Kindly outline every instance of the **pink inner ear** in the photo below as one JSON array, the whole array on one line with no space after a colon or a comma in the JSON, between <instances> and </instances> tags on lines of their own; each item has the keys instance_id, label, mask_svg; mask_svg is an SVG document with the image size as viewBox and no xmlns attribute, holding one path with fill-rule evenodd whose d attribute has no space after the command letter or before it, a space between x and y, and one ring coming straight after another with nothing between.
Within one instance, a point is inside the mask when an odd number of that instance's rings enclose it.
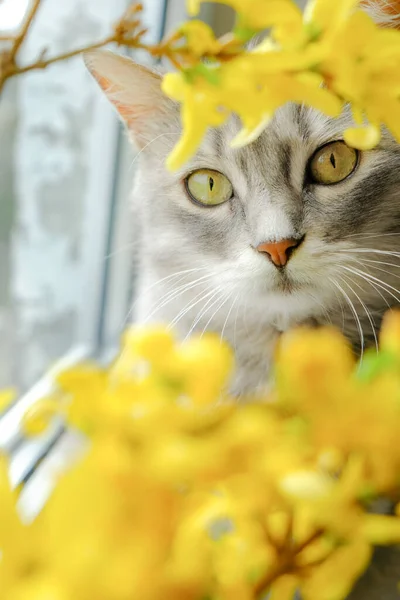
<instances>
[{"instance_id":1,"label":"pink inner ear","mask_svg":"<svg viewBox=\"0 0 400 600\"><path fill-rule=\"evenodd\" d=\"M129 124L133 121L135 117L133 107L124 104L115 100L111 96L111 100L117 109L122 118ZM96 74L96 78L100 86L105 93L109 92L112 87L112 82L104 76L100 76Z\"/></svg>"},{"instance_id":2,"label":"pink inner ear","mask_svg":"<svg viewBox=\"0 0 400 600\"><path fill-rule=\"evenodd\" d=\"M122 103L114 98L112 92L108 95L110 99L118 111L120 115L126 122L130 126L141 117L151 114L153 111L152 107L144 106L142 105L138 106L134 106L127 104ZM105 77L96 74L96 78L100 86L106 93L112 91L113 84L110 80Z\"/></svg>"}]
</instances>

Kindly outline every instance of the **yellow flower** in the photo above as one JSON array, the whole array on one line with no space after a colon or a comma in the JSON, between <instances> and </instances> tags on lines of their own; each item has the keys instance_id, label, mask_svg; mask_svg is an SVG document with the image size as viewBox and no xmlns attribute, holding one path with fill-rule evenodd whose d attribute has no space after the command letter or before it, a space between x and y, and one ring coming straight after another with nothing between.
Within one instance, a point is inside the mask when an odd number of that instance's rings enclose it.
<instances>
[{"instance_id":1,"label":"yellow flower","mask_svg":"<svg viewBox=\"0 0 400 600\"><path fill-rule=\"evenodd\" d=\"M200 9L201 4L203 0L187 0L187 8L189 15L193 16L197 15Z\"/></svg>"},{"instance_id":2,"label":"yellow flower","mask_svg":"<svg viewBox=\"0 0 400 600\"><path fill-rule=\"evenodd\" d=\"M371 556L371 547L365 542L361 540L355 540L341 546L331 553L318 567L313 570L311 575L306 579L302 581L301 590L301 596L306 600L341 600L345 598L351 590L358 576L364 571L370 560Z\"/></svg>"},{"instance_id":3,"label":"yellow flower","mask_svg":"<svg viewBox=\"0 0 400 600\"><path fill-rule=\"evenodd\" d=\"M294 597L299 585L299 581L297 577L292 575L284 575L277 578L275 582L271 586L270 594L268 596L269 600L292 600Z\"/></svg>"},{"instance_id":4,"label":"yellow flower","mask_svg":"<svg viewBox=\"0 0 400 600\"><path fill-rule=\"evenodd\" d=\"M182 103L181 117L183 128L183 135L166 161L169 169L175 170L184 164L197 150L209 126L215 127L221 125L226 119L228 114L220 109L219 88L206 80L202 76L197 76L195 85L190 84L182 73L169 73L163 78L162 89L166 94Z\"/></svg>"},{"instance_id":5,"label":"yellow flower","mask_svg":"<svg viewBox=\"0 0 400 600\"><path fill-rule=\"evenodd\" d=\"M57 581L47 577L39 576L34 576L25 579L17 584L15 588L11 593L7 594L7 600L74 600L74 595L66 589L64 585Z\"/></svg>"},{"instance_id":6,"label":"yellow flower","mask_svg":"<svg viewBox=\"0 0 400 600\"><path fill-rule=\"evenodd\" d=\"M28 435L37 435L46 431L51 423L54 419L54 417L60 414L62 408L59 402L57 402L53 399L42 399L41 401L31 406L25 413L21 423L24 433Z\"/></svg>"},{"instance_id":7,"label":"yellow flower","mask_svg":"<svg viewBox=\"0 0 400 600\"><path fill-rule=\"evenodd\" d=\"M315 331L299 330L283 335L278 352L277 385L269 398L252 397L236 407L226 394L225 386L232 368L232 353L217 337L209 335L181 344L161 327L132 329L124 336L121 354L109 369L103 370L84 364L60 375L55 396L43 401L27 420L37 430L57 408L66 412L67 418L91 437L85 452L62 477L39 517L30 525L21 524L16 507L16 492L11 492L6 461L0 462L0 587L7 600L79 599L126 600L137 596L144 600L196 600L200 597L213 597L222 600L253 600L266 592L277 600L290 600L297 590L305 600L344 600L368 564L374 545L397 544L400 540L400 517L368 514L366 503L396 489L400 471L400 450L397 442L400 423L400 345L398 339L398 314L388 314L382 330L382 353L366 355L362 368L358 370L344 337L331 328Z\"/></svg>"},{"instance_id":8,"label":"yellow flower","mask_svg":"<svg viewBox=\"0 0 400 600\"><path fill-rule=\"evenodd\" d=\"M334 31L345 23L354 10L359 5L359 0L338 0L333 3L328 0L311 0L307 3L304 15L304 19L306 23L311 23L319 28L317 29L322 32L327 31Z\"/></svg>"},{"instance_id":9,"label":"yellow flower","mask_svg":"<svg viewBox=\"0 0 400 600\"><path fill-rule=\"evenodd\" d=\"M193 339L184 344L179 354L180 371L181 375L185 382L184 388L184 392L197 406L215 404L220 395L223 396L224 387L228 382L228 378L231 374L233 370L233 361L232 352L225 342L222 342L219 337L213 334L206 334L200 339Z\"/></svg>"},{"instance_id":10,"label":"yellow flower","mask_svg":"<svg viewBox=\"0 0 400 600\"><path fill-rule=\"evenodd\" d=\"M185 23L179 28L178 32L185 36L187 50L195 57L200 57L208 55L218 54L221 48L220 42L216 39L212 29L205 23L199 20L192 20Z\"/></svg>"},{"instance_id":11,"label":"yellow flower","mask_svg":"<svg viewBox=\"0 0 400 600\"><path fill-rule=\"evenodd\" d=\"M12 389L8 390L5 390L1 392L0 393L0 414L9 407L12 402L15 398L15 391Z\"/></svg>"},{"instance_id":12,"label":"yellow flower","mask_svg":"<svg viewBox=\"0 0 400 600\"><path fill-rule=\"evenodd\" d=\"M301 11L292 0L246 0L245 5L243 0L218 0L222 3L230 6L239 13L242 21L246 26L255 30L261 30L278 24L294 22L301 22ZM198 14L201 3L210 2L213 0L188 0L188 6L189 14L194 15Z\"/></svg>"},{"instance_id":13,"label":"yellow flower","mask_svg":"<svg viewBox=\"0 0 400 600\"><path fill-rule=\"evenodd\" d=\"M244 127L232 143L237 147L250 143L263 131L278 108L289 101L306 104L331 116L338 116L344 103L350 103L356 125L343 132L346 142L361 150L369 150L379 143L382 125L386 126L396 139L400 142L400 31L379 28L366 13L358 9L359 0L314 0L309 2L303 18L293 0L225 0L221 0L237 12L237 25L227 46L225 42L219 44L209 29L197 21L187 26L188 45L181 72L166 76L164 92L182 103L183 136L167 163L170 169L177 169L194 154L209 126L219 126L232 113L238 114ZM251 34L271 27L271 34L253 50L246 48L243 43ZM191 12L197 12L202 0L193 0L190 4ZM211 54L214 60L212 65L202 63L203 57Z\"/></svg>"},{"instance_id":14,"label":"yellow flower","mask_svg":"<svg viewBox=\"0 0 400 600\"><path fill-rule=\"evenodd\" d=\"M400 361L400 311L396 310L392 310L385 315L380 332L380 343L382 350L390 352L396 355Z\"/></svg>"},{"instance_id":15,"label":"yellow flower","mask_svg":"<svg viewBox=\"0 0 400 600\"><path fill-rule=\"evenodd\" d=\"M362 536L372 544L377 545L381 545L400 544L400 517L393 517L385 515L365 515L362 525Z\"/></svg>"},{"instance_id":16,"label":"yellow flower","mask_svg":"<svg viewBox=\"0 0 400 600\"><path fill-rule=\"evenodd\" d=\"M11 484L10 484L8 463L4 456L0 456L0 496L1 500L0 505L0 521L1 525L0 530L0 549L2 549L7 542L12 542L14 538L19 538L22 531L22 526L16 510L16 494L11 489Z\"/></svg>"},{"instance_id":17,"label":"yellow flower","mask_svg":"<svg viewBox=\"0 0 400 600\"><path fill-rule=\"evenodd\" d=\"M349 128L345 130L344 135L344 139L346 143L350 146L360 150L370 150L377 146L381 138L381 132L379 126L370 125L369 126Z\"/></svg>"}]
</instances>

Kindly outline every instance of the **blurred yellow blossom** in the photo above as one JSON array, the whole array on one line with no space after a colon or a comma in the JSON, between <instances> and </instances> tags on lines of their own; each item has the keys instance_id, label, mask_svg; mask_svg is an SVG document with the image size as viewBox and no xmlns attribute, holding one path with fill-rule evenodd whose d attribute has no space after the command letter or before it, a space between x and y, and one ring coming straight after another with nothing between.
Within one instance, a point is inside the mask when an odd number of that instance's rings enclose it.
<instances>
[{"instance_id":1,"label":"blurred yellow blossom","mask_svg":"<svg viewBox=\"0 0 400 600\"><path fill-rule=\"evenodd\" d=\"M160 327L127 330L120 355L106 371L88 363L59 374L57 390L30 410L24 421L30 433L39 432L56 413L90 437L87 453L63 475L40 515L30 525L20 522L16 506L17 492L11 492L5 460L0 461L0 586L5 600L131 600L137 597L146 600L200 600L205 597L227 600L254 600L269 591L275 600L291 600L297 590L305 600L343 600L369 563L375 545L400 544L400 510L389 516L369 513L370 502L386 495L398 502L400 495L400 452L397 441L400 422L400 313L390 312L383 322L380 354L368 354L359 368L344 338L335 329L299 330L283 335L277 355L276 384L270 398L252 398L237 406L226 388L233 365L230 351L212 334L179 344L171 333Z\"/></svg>"},{"instance_id":2,"label":"blurred yellow blossom","mask_svg":"<svg viewBox=\"0 0 400 600\"><path fill-rule=\"evenodd\" d=\"M208 127L221 125L232 113L239 116L243 127L232 143L239 146L252 142L264 129L278 108L288 102L304 103L332 117L338 117L345 105L349 103L355 124L344 132L344 138L348 144L361 150L371 149L379 143L382 126L386 126L396 140L400 142L400 30L380 28L360 7L360 0L309 0L303 16L293 0L219 0L235 9L237 17L235 27L229 36L216 40L209 27L199 21L188 22L179 29L178 43L172 39L170 49L179 72L165 75L163 85L164 92L182 104L183 135L167 162L170 169L176 170L196 152ZM193 0L188 3L189 11L194 15L198 13L203 0ZM270 32L266 39L259 38L257 43L250 46L246 43L253 37L270 28Z\"/></svg>"}]
</instances>

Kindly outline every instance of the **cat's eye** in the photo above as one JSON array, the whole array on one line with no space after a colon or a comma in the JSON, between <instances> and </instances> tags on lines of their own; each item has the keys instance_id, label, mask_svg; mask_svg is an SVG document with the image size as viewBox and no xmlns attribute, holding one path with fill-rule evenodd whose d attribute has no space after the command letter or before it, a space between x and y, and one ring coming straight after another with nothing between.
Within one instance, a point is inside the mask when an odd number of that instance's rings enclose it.
<instances>
[{"instance_id":1,"label":"cat's eye","mask_svg":"<svg viewBox=\"0 0 400 600\"><path fill-rule=\"evenodd\" d=\"M325 145L318 149L311 158L309 165L309 172L312 182L323 185L329 185L341 182L349 176L356 169L358 162L358 151L350 147L344 141L336 141Z\"/></svg>"},{"instance_id":2,"label":"cat's eye","mask_svg":"<svg viewBox=\"0 0 400 600\"><path fill-rule=\"evenodd\" d=\"M219 205L225 203L232 197L233 193L232 185L227 177L220 172L209 169L200 169L193 172L186 178L185 183L186 189L191 199L196 203L209 207Z\"/></svg>"}]
</instances>

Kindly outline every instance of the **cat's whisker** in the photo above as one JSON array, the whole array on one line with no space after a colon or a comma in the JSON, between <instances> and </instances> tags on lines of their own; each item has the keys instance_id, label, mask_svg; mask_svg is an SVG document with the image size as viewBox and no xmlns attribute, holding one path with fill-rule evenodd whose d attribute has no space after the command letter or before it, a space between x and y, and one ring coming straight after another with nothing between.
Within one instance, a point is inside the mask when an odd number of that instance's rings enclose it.
<instances>
[{"instance_id":1,"label":"cat's whisker","mask_svg":"<svg viewBox=\"0 0 400 600\"><path fill-rule=\"evenodd\" d=\"M400 268L400 264L390 263L389 262L373 260L369 259L363 259L363 261L356 261L358 262L364 266L365 266L365 263L372 264L377 264L384 265L397 268Z\"/></svg>"},{"instance_id":2,"label":"cat's whisker","mask_svg":"<svg viewBox=\"0 0 400 600\"><path fill-rule=\"evenodd\" d=\"M178 277L181 277L181 279L184 279L185 275L201 271L209 269L206 267L199 267L195 268L187 269L179 271L174 273L157 280L150 285L143 289L140 295L141 298L144 295L149 291L162 283L164 283ZM136 302L139 300L137 299L134 301Z\"/></svg>"},{"instance_id":3,"label":"cat's whisker","mask_svg":"<svg viewBox=\"0 0 400 600\"><path fill-rule=\"evenodd\" d=\"M341 310L342 316L342 330L343 334L345 330L345 315L344 306L342 300L342 298L338 294L336 290L334 290L336 298L338 299Z\"/></svg>"},{"instance_id":4,"label":"cat's whisker","mask_svg":"<svg viewBox=\"0 0 400 600\"><path fill-rule=\"evenodd\" d=\"M248 321L247 316L248 304L249 296L247 296L245 302L243 310L243 321L246 331L247 335L250 336L250 333L248 327Z\"/></svg>"},{"instance_id":5,"label":"cat's whisker","mask_svg":"<svg viewBox=\"0 0 400 600\"><path fill-rule=\"evenodd\" d=\"M138 159L144 151L156 141L162 137L163 137L167 135L180 136L180 133L176 132L165 132L158 135L148 142L134 157L129 168L129 172L130 171Z\"/></svg>"},{"instance_id":6,"label":"cat's whisker","mask_svg":"<svg viewBox=\"0 0 400 600\"><path fill-rule=\"evenodd\" d=\"M160 302L156 306L150 313L143 321L143 323L146 323L162 308L178 297L196 287L207 279L211 278L214 273L210 273L191 282L185 284L167 293L161 297Z\"/></svg>"},{"instance_id":7,"label":"cat's whisker","mask_svg":"<svg viewBox=\"0 0 400 600\"><path fill-rule=\"evenodd\" d=\"M313 294L309 294L310 298L319 306L322 308L323 313L325 316L325 317L330 324L332 324L332 320L327 309L326 308L323 303L318 300Z\"/></svg>"},{"instance_id":8,"label":"cat's whisker","mask_svg":"<svg viewBox=\"0 0 400 600\"><path fill-rule=\"evenodd\" d=\"M399 236L400 234L395 232L391 232L389 233L365 233L351 234L343 237L342 239L355 238L353 237L370 238L384 237L393 236Z\"/></svg>"},{"instance_id":9,"label":"cat's whisker","mask_svg":"<svg viewBox=\"0 0 400 600\"><path fill-rule=\"evenodd\" d=\"M345 317L344 308L341 295L337 293L339 292L337 290L335 287L331 290L333 291L341 309L342 317L342 327L341 329L344 334L345 328Z\"/></svg>"},{"instance_id":10,"label":"cat's whisker","mask_svg":"<svg viewBox=\"0 0 400 600\"><path fill-rule=\"evenodd\" d=\"M348 287L358 300L363 308L369 321L373 335L377 352L379 351L378 341L376 333L376 325L373 319L372 315L370 311L364 302L347 280L346 276L342 274L343 275L339 276L341 281ZM362 291L364 291L362 287L358 283L351 279L351 283L356 286Z\"/></svg>"},{"instance_id":11,"label":"cat's whisker","mask_svg":"<svg viewBox=\"0 0 400 600\"><path fill-rule=\"evenodd\" d=\"M369 267L364 263L383 264L390 266L400 267L400 265L395 265L392 263L388 263L380 261L376 261L365 259L359 260L353 257L350 257L351 261L361 266L363 269ZM384 301L388 308L391 308L387 300L374 283L368 280L363 277L367 283L375 289ZM373 267L376 269L386 273L396 278L400 278L400 276L396 275L390 271L376 267ZM343 265L338 265L347 270L351 267ZM350 271L355 275L361 277L360 273L356 273L355 271ZM361 271L367 276L372 274L370 273L365 273L365 271ZM386 290L393 298L397 299L395 296ZM385 289L381 285L380 288ZM384 282L381 280L382 283L386 283Z\"/></svg>"},{"instance_id":12,"label":"cat's whisker","mask_svg":"<svg viewBox=\"0 0 400 600\"><path fill-rule=\"evenodd\" d=\"M238 293L234 299L228 312L224 323L221 332L220 336L220 340L221 344L223 342L224 334L229 318L236 303L238 299L240 294Z\"/></svg>"},{"instance_id":13,"label":"cat's whisker","mask_svg":"<svg viewBox=\"0 0 400 600\"><path fill-rule=\"evenodd\" d=\"M208 328L208 327L214 318L217 314L230 298L231 296L231 291L224 295L226 296L222 295L222 301L214 312L209 319L203 329L201 333L200 338L203 337L203 336ZM221 296L220 296L214 304L219 300L221 300Z\"/></svg>"},{"instance_id":14,"label":"cat's whisker","mask_svg":"<svg viewBox=\"0 0 400 600\"><path fill-rule=\"evenodd\" d=\"M176 278L179 278L175 283L175 285L183 280L187 274L198 272L207 269L207 267L196 267L198 268L187 269L183 270L173 273L154 282L150 285L143 289L139 295L137 295L135 301L132 303L127 315L122 323L122 327L125 327L127 323L138 303L150 290L161 284Z\"/></svg>"},{"instance_id":15,"label":"cat's whisker","mask_svg":"<svg viewBox=\"0 0 400 600\"><path fill-rule=\"evenodd\" d=\"M198 304L210 296L215 290L214 286L212 286L212 290L208 291L211 286L207 286L206 290L203 290L193 298L189 300L181 310L168 325L167 329L170 329L175 326L176 326L179 321L193 308Z\"/></svg>"},{"instance_id":16,"label":"cat's whisker","mask_svg":"<svg viewBox=\"0 0 400 600\"><path fill-rule=\"evenodd\" d=\"M240 304L240 300L237 304L235 319L234 323L233 342L235 353L237 353L237 337L236 339L237 333L237 324L239 312Z\"/></svg>"},{"instance_id":17,"label":"cat's whisker","mask_svg":"<svg viewBox=\"0 0 400 600\"><path fill-rule=\"evenodd\" d=\"M354 275L359 277L363 279L378 293L389 309L391 308L390 304L387 299L382 293L376 283L373 282L368 279L363 275L359 273L354 272ZM394 295L390 292L389 292L382 286L379 287L391 295L396 299Z\"/></svg>"},{"instance_id":18,"label":"cat's whisker","mask_svg":"<svg viewBox=\"0 0 400 600\"><path fill-rule=\"evenodd\" d=\"M386 269L383 269L380 267L375 266L374 269L387 274L395 278L400 279L400 275L397 275ZM389 264L378 261L373 261L365 260L363 261L355 261L363 267L369 268L368 267L365 263L383 264ZM396 266L400 267L400 264ZM391 266L395 266L397 265L393 265Z\"/></svg>"},{"instance_id":19,"label":"cat's whisker","mask_svg":"<svg viewBox=\"0 0 400 600\"><path fill-rule=\"evenodd\" d=\"M349 296L338 282L332 278L329 278L332 284L337 287L337 288L342 294L348 304L350 309L352 312L359 332L360 340L360 348L361 352L360 359L360 364L362 363L364 351L364 335L360 319L353 303Z\"/></svg>"},{"instance_id":20,"label":"cat's whisker","mask_svg":"<svg viewBox=\"0 0 400 600\"><path fill-rule=\"evenodd\" d=\"M223 286L218 286L213 292L211 296L204 306L200 310L194 320L187 334L184 339L187 340L195 329L198 324L204 315L219 301L221 292L223 291Z\"/></svg>"},{"instance_id":21,"label":"cat's whisker","mask_svg":"<svg viewBox=\"0 0 400 600\"><path fill-rule=\"evenodd\" d=\"M389 275L394 278L400 279L400 275L398 275L380 267L374 267L375 270L385 273ZM364 267L367 267L369 265L364 265Z\"/></svg>"},{"instance_id":22,"label":"cat's whisker","mask_svg":"<svg viewBox=\"0 0 400 600\"><path fill-rule=\"evenodd\" d=\"M391 289L398 294L400 294L400 291L384 281L378 278L377 278L370 274L360 270L356 268L351 269L342 265L342 268L363 277L367 280L373 280L376 284L379 287L385 291L389 294L398 302L400 302L400 300L397 296L390 292Z\"/></svg>"},{"instance_id":23,"label":"cat's whisker","mask_svg":"<svg viewBox=\"0 0 400 600\"><path fill-rule=\"evenodd\" d=\"M396 258L400 258L400 252L392 251L387 251L378 249L366 248L349 248L347 249L340 248L336 249L336 251L337 252L348 254L359 253L374 254L387 255L392 256Z\"/></svg>"}]
</instances>

